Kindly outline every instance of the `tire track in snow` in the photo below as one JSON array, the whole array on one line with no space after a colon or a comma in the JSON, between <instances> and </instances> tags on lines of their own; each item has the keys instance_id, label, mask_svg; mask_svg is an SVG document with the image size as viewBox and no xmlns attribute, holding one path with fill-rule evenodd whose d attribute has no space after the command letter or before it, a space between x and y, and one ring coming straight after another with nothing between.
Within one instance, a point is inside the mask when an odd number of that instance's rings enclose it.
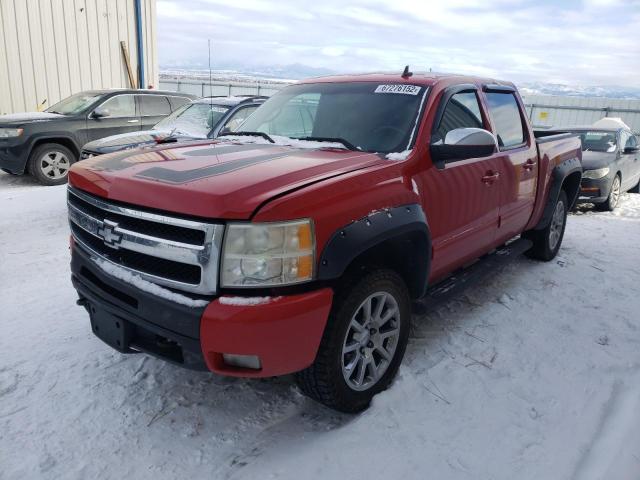
<instances>
[{"instance_id":1,"label":"tire track in snow","mask_svg":"<svg viewBox=\"0 0 640 480\"><path fill-rule=\"evenodd\" d=\"M607 479L626 480L637 480L640 469L640 433L638 429L640 422L640 387L632 388L618 380L613 386L611 395L607 403L603 407L600 423L591 443L587 448L579 462L572 480L603 480ZM638 381L634 381L634 385L639 385Z\"/></svg>"}]
</instances>

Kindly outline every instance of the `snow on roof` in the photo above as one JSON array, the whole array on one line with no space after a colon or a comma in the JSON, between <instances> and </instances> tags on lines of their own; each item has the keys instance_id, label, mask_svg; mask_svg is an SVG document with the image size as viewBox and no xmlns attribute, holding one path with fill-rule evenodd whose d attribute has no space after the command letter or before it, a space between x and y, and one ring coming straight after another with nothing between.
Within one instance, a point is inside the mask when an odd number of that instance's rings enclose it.
<instances>
[{"instance_id":1,"label":"snow on roof","mask_svg":"<svg viewBox=\"0 0 640 480\"><path fill-rule=\"evenodd\" d=\"M620 128L631 129L620 117L605 117L593 123L592 127L601 128L616 128L614 129Z\"/></svg>"}]
</instances>

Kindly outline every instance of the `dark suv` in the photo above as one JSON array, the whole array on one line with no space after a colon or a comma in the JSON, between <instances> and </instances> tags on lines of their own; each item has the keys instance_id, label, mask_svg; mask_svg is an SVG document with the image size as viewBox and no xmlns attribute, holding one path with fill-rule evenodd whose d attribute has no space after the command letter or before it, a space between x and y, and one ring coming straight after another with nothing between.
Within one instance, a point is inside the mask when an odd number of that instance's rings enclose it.
<instances>
[{"instance_id":1,"label":"dark suv","mask_svg":"<svg viewBox=\"0 0 640 480\"><path fill-rule=\"evenodd\" d=\"M215 138L221 133L228 131L233 131L243 123L246 118L258 108L268 98L263 96L236 96L234 97L207 97L196 100L183 106L155 125L153 129L111 136L90 142L82 148L81 159L85 159L93 156L141 146L194 139Z\"/></svg>"},{"instance_id":2,"label":"dark suv","mask_svg":"<svg viewBox=\"0 0 640 480\"><path fill-rule=\"evenodd\" d=\"M78 93L59 102L43 112L18 113L0 116L0 169L8 173L19 175L28 172L44 185L55 185L65 183L70 165L79 158L81 146L90 141L115 134L148 129L175 110L196 97L189 94L148 90L121 90L95 90Z\"/></svg>"}]
</instances>

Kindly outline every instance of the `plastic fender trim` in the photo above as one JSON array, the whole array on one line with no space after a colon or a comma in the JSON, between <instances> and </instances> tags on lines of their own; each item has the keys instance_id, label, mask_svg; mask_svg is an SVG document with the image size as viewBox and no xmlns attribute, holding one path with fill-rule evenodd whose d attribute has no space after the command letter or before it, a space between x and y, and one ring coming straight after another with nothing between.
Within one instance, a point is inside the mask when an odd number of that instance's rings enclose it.
<instances>
[{"instance_id":1,"label":"plastic fender trim","mask_svg":"<svg viewBox=\"0 0 640 480\"><path fill-rule=\"evenodd\" d=\"M360 256L373 248L393 239L397 239L406 234L415 234L423 242L418 252L406 252L408 258L411 263L411 274L417 276L417 285L413 290L413 296L420 297L426 292L428 275L431 261L431 238L425 214L420 205L416 204L409 204L402 206L384 209L373 212L336 231L331 237L325 246L320 257L317 279L322 280L330 280L340 278L351 264Z\"/></svg>"},{"instance_id":2,"label":"plastic fender trim","mask_svg":"<svg viewBox=\"0 0 640 480\"><path fill-rule=\"evenodd\" d=\"M564 180L570 175L576 172L582 173L582 166L581 161L577 158L573 158L564 161L555 167L552 172L552 177L549 188L549 196L541 218L534 230L541 230L545 228L551 220L555 206L561 190ZM568 199L570 207L574 203L579 191L579 187L574 198Z\"/></svg>"}]
</instances>

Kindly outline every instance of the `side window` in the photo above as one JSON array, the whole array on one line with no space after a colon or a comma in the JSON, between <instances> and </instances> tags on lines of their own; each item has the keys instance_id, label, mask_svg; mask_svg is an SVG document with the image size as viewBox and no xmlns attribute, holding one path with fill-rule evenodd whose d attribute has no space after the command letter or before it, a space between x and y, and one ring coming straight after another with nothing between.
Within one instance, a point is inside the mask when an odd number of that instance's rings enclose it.
<instances>
[{"instance_id":1,"label":"side window","mask_svg":"<svg viewBox=\"0 0 640 480\"><path fill-rule=\"evenodd\" d=\"M186 97L174 96L169 96L171 97L167 97L169 101L171 106L171 110L174 111L178 109L181 106L191 101L190 99Z\"/></svg>"},{"instance_id":2,"label":"side window","mask_svg":"<svg viewBox=\"0 0 640 480\"><path fill-rule=\"evenodd\" d=\"M443 140L449 131L460 128L484 128L482 118L481 112L477 96L475 92L462 92L453 95L449 100L446 106L441 120L435 133L439 139Z\"/></svg>"},{"instance_id":3,"label":"side window","mask_svg":"<svg viewBox=\"0 0 640 480\"><path fill-rule=\"evenodd\" d=\"M136 115L135 101L133 95L118 95L111 98L101 105L101 108L109 111L109 117L135 117Z\"/></svg>"},{"instance_id":4,"label":"side window","mask_svg":"<svg viewBox=\"0 0 640 480\"><path fill-rule=\"evenodd\" d=\"M495 126L498 143L501 148L507 148L523 144L525 140L524 131L520 114L520 109L513 93L505 93L487 92L487 100L490 116Z\"/></svg>"},{"instance_id":5,"label":"side window","mask_svg":"<svg viewBox=\"0 0 640 480\"><path fill-rule=\"evenodd\" d=\"M623 151L627 144L628 139L629 141L630 136L627 132L623 131L621 131L620 134L620 148L619 146L620 151Z\"/></svg>"},{"instance_id":6,"label":"side window","mask_svg":"<svg viewBox=\"0 0 640 480\"><path fill-rule=\"evenodd\" d=\"M166 97L159 95L138 95L141 107L141 116L165 116L171 113L170 105Z\"/></svg>"},{"instance_id":7,"label":"side window","mask_svg":"<svg viewBox=\"0 0 640 480\"><path fill-rule=\"evenodd\" d=\"M232 132L236 130L258 107L257 105L255 106L250 106L241 108L231 115L229 119L225 124L224 128L228 128Z\"/></svg>"},{"instance_id":8,"label":"side window","mask_svg":"<svg viewBox=\"0 0 640 480\"><path fill-rule=\"evenodd\" d=\"M628 141L626 146L631 147L637 147L638 145L638 140L636 136L632 135L631 135Z\"/></svg>"}]
</instances>

